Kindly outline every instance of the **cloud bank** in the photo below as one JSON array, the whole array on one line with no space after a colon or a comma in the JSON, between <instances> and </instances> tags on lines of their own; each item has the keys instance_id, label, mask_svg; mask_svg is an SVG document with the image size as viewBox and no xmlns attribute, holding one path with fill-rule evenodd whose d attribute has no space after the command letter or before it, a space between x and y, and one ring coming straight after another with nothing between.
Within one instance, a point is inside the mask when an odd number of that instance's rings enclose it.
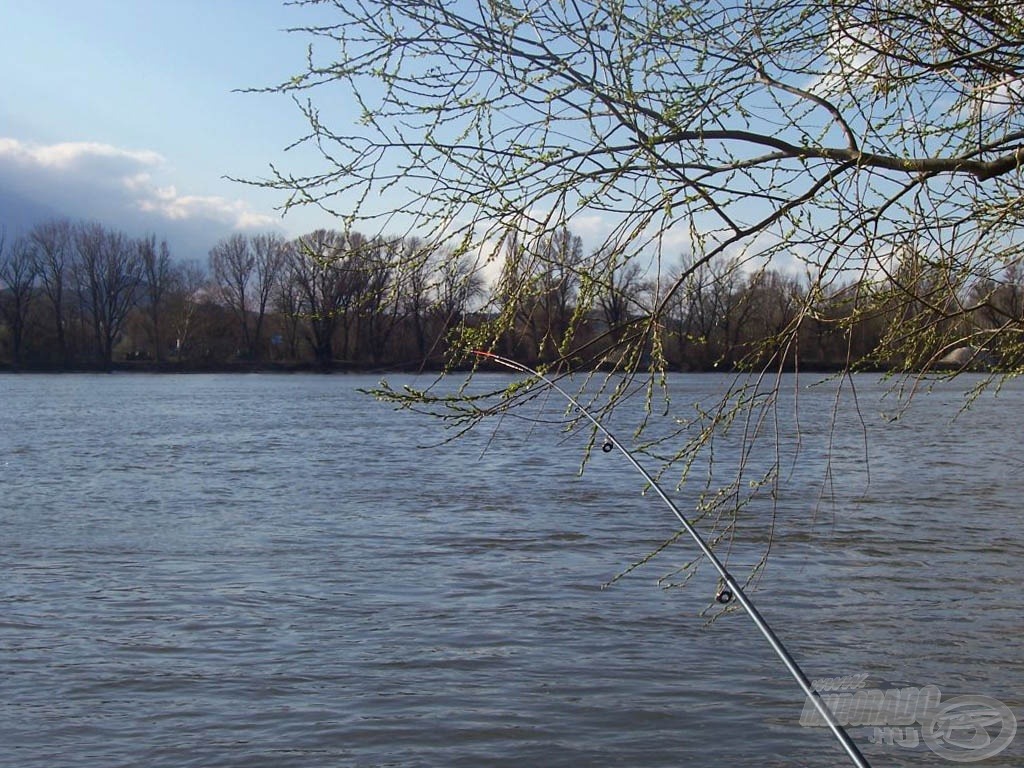
<instances>
[{"instance_id":1,"label":"cloud bank","mask_svg":"<svg viewBox=\"0 0 1024 768\"><path fill-rule=\"evenodd\" d=\"M236 231L280 229L279 218L255 211L245 201L210 195L185 194L172 184L161 182L168 172L166 159L155 151L127 149L97 142L67 142L45 145L0 137L0 197L6 204L0 212L0 224L10 233L17 234L30 228L42 215L94 220L136 236L151 233L167 239L178 257L204 259L208 250L217 240Z\"/></svg>"}]
</instances>

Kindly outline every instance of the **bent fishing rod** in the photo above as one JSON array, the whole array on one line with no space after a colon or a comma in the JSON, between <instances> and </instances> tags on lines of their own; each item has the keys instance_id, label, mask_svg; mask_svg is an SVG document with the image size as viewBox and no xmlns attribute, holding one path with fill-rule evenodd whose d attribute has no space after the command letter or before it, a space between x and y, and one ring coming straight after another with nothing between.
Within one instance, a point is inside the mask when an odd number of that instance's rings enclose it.
<instances>
[{"instance_id":1,"label":"bent fishing rod","mask_svg":"<svg viewBox=\"0 0 1024 768\"><path fill-rule=\"evenodd\" d=\"M567 400L604 438L603 451L608 452L616 448L639 473L669 509L698 548L717 572L725 585L715 597L718 602L724 604L736 598L776 655L780 659L853 762L859 768L870 768L869 764L858 748L827 706L797 662L751 601L737 581L701 535L629 449L574 396L561 387L557 382L540 372L516 361L487 351L475 350L475 354L512 370L532 376Z\"/></svg>"}]
</instances>

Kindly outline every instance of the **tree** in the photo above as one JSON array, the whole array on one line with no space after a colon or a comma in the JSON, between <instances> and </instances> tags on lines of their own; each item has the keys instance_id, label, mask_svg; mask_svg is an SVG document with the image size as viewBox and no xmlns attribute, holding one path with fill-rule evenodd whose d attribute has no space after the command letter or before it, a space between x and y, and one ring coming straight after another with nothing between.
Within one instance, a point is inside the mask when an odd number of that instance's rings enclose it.
<instances>
[{"instance_id":1,"label":"tree","mask_svg":"<svg viewBox=\"0 0 1024 768\"><path fill-rule=\"evenodd\" d=\"M284 238L275 234L258 234L250 237L240 234L235 234L219 241L211 250L209 255L211 276L219 298L237 319L245 356L254 360L261 360L263 352L263 335L267 312L288 256L290 246Z\"/></svg>"},{"instance_id":2,"label":"tree","mask_svg":"<svg viewBox=\"0 0 1024 768\"><path fill-rule=\"evenodd\" d=\"M15 241L12 246L5 248L5 237L0 233L0 313L9 329L11 336L11 351L14 364L17 365L21 362L30 309L34 299L38 272L38 264L29 242L21 238Z\"/></svg>"},{"instance_id":3,"label":"tree","mask_svg":"<svg viewBox=\"0 0 1024 768\"><path fill-rule=\"evenodd\" d=\"M614 223L603 247L629 261L671 230L691 232L698 266L717 255L741 252L764 261L801 254L830 280L838 268L867 263L901 245L910 233L929 232L933 244L956 237L968 273L1002 255L1019 234L1023 123L1019 106L1024 88L1024 26L1015 5L879 0L838 5L814 0L731 5L645 0L624 4L487 3L469 6L436 1L384 0L359 4L335 2L338 23L305 29L315 39L308 69L275 89L299 94L340 80L351 86L362 110L358 124L341 132L323 124L312 101L306 108L312 130L306 142L321 149L327 167L313 177L278 174L268 182L323 206L364 200L404 179L410 196L386 209L337 210L353 222L403 212L424 227L484 240L526 220L539 232L555 232L579 216L598 213ZM660 314L675 291L669 289L651 314Z\"/></svg>"},{"instance_id":4,"label":"tree","mask_svg":"<svg viewBox=\"0 0 1024 768\"><path fill-rule=\"evenodd\" d=\"M291 246L282 236L275 234L257 234L250 238L255 268L253 289L256 315L251 352L257 361L262 355L262 338L267 312L271 305L273 296L281 279L283 268L288 259Z\"/></svg>"},{"instance_id":5,"label":"tree","mask_svg":"<svg viewBox=\"0 0 1024 768\"><path fill-rule=\"evenodd\" d=\"M462 325L474 302L484 295L484 282L473 260L467 255L455 255L442 250L434 265L436 280L434 290L433 311L436 321L436 337L438 341L445 339L453 329Z\"/></svg>"},{"instance_id":6,"label":"tree","mask_svg":"<svg viewBox=\"0 0 1024 768\"><path fill-rule=\"evenodd\" d=\"M768 0L759 3L662 0L557 3L511 0L467 4L436 0L332 2L336 21L303 30L312 39L306 69L269 90L293 94L309 119L309 134L299 142L322 154L323 167L311 175L276 170L263 184L290 192L289 205L315 204L362 228L397 219L434 242L453 241L461 252L494 254L506 264L495 319L466 337L464 347L496 348L521 334L517 319L532 312L537 298L523 261L527 245L582 223L600 221L599 259L582 271L579 305L586 308L609 282L600 265L648 271L656 301L610 315L612 345L547 364L655 376L667 366L660 340L693 276L718 260L737 265L737 276L773 268L811 276L770 345L784 350L809 318L823 318L815 303L843 288L843 310L827 317L847 339L886 316L907 320L906 330L883 337L885 360L911 375L938 361L944 351L973 338L993 301L963 301L970 285L1016 259L1024 237L1024 21L1018 4L935 0ZM338 84L348 86L359 109L351 126L331 126L316 107L319 92L335 97ZM746 399L731 389L702 435L711 436L734 420L738 407L771 408L773 398ZM894 259L913 251L923 264L943 265L939 280L888 280ZM720 318L727 347L740 339L735 314L753 310L742 302ZM666 455L687 468L711 438L706 436ZM687 252L686 267L670 275L659 271L667 246ZM706 494L738 509L748 497L727 482L724 494ZM630 390L620 383L605 389L604 413ZM1021 320L1007 316L998 331L1005 338L1021 335ZM782 366L785 356L745 352L744 357ZM470 422L487 411L467 408L459 413ZM576 328L569 327L556 347L563 351ZM577 328L588 313L574 313Z\"/></svg>"},{"instance_id":7,"label":"tree","mask_svg":"<svg viewBox=\"0 0 1024 768\"><path fill-rule=\"evenodd\" d=\"M560 353L564 353L567 333L573 326L573 317L578 299L582 272L585 268L583 239L567 229L561 229L542 239L537 248L539 261L543 265L539 276L541 300L546 323L545 334L546 344L543 340L538 346Z\"/></svg>"},{"instance_id":8,"label":"tree","mask_svg":"<svg viewBox=\"0 0 1024 768\"><path fill-rule=\"evenodd\" d=\"M75 257L71 223L64 219L56 219L38 224L29 231L28 238L33 245L37 271L43 291L50 308L60 358L65 369L71 365L71 353L67 334L68 310L68 296Z\"/></svg>"},{"instance_id":9,"label":"tree","mask_svg":"<svg viewBox=\"0 0 1024 768\"><path fill-rule=\"evenodd\" d=\"M164 320L169 292L173 286L174 276L174 267L166 241L162 240L158 249L155 236L149 236L138 241L139 256L143 266L143 283L146 315L148 323L147 331L151 341L154 357L157 362L162 362L164 358Z\"/></svg>"},{"instance_id":10,"label":"tree","mask_svg":"<svg viewBox=\"0 0 1024 768\"><path fill-rule=\"evenodd\" d=\"M632 319L636 317L643 317L648 310L641 304L641 295L643 291L643 270L640 264L634 261L619 263L613 257L606 260L599 274L599 281L597 285L597 301L605 323L615 341L621 342Z\"/></svg>"},{"instance_id":11,"label":"tree","mask_svg":"<svg viewBox=\"0 0 1024 768\"><path fill-rule=\"evenodd\" d=\"M731 326L735 325L736 305L744 275L739 260L719 257L696 264L685 258L679 266L669 271L666 281L674 296L666 304L666 323L679 365L685 369L708 371L721 367L727 368L733 357ZM681 278L682 282L679 288L674 287Z\"/></svg>"},{"instance_id":12,"label":"tree","mask_svg":"<svg viewBox=\"0 0 1024 768\"><path fill-rule=\"evenodd\" d=\"M399 240L395 238L375 238L364 243L359 250L353 266L362 276L364 287L357 311L357 339L367 359L374 364L381 362L385 357L390 339L397 325L402 307L398 294L399 286L396 276L398 259L402 251Z\"/></svg>"},{"instance_id":13,"label":"tree","mask_svg":"<svg viewBox=\"0 0 1024 768\"><path fill-rule=\"evenodd\" d=\"M359 232L347 231L342 235L341 246L334 254L336 274L335 292L336 306L335 312L338 323L338 354L345 363L357 362L359 347L359 325L364 306L371 292L371 272L367 267L368 255L374 250L376 238L371 239Z\"/></svg>"},{"instance_id":14,"label":"tree","mask_svg":"<svg viewBox=\"0 0 1024 768\"><path fill-rule=\"evenodd\" d=\"M198 261L192 260L177 264L173 272L167 301L169 325L174 338L174 354L179 361L190 356L193 351L193 345L199 312L205 296L208 292L208 283L206 271Z\"/></svg>"},{"instance_id":15,"label":"tree","mask_svg":"<svg viewBox=\"0 0 1024 768\"><path fill-rule=\"evenodd\" d=\"M286 253L285 259L272 301L272 309L278 314L289 359L296 360L299 356L300 327L303 319L301 309L302 296L295 271L296 256L294 250L294 244L289 244L289 249Z\"/></svg>"},{"instance_id":16,"label":"tree","mask_svg":"<svg viewBox=\"0 0 1024 768\"><path fill-rule=\"evenodd\" d=\"M565 228L538 238L531 238L528 232L514 232L508 239L509 256L505 259L496 297L499 309L509 315L509 330L521 335L522 342L529 342L528 358L548 361L560 359L572 339L575 328L573 321L578 309L580 276L585 270L582 239Z\"/></svg>"},{"instance_id":17,"label":"tree","mask_svg":"<svg viewBox=\"0 0 1024 768\"><path fill-rule=\"evenodd\" d=\"M81 306L90 320L99 361L109 368L113 361L113 351L129 312L135 306L144 276L143 260L140 255L139 242L131 240L122 232L111 230L97 223L82 223L74 228L74 240L78 255L80 278Z\"/></svg>"},{"instance_id":18,"label":"tree","mask_svg":"<svg viewBox=\"0 0 1024 768\"><path fill-rule=\"evenodd\" d=\"M403 317L411 333L412 349L416 362L425 366L432 350L428 345L428 311L431 304L431 275L434 252L416 237L402 239L400 256L397 263L399 290L399 300Z\"/></svg>"},{"instance_id":19,"label":"tree","mask_svg":"<svg viewBox=\"0 0 1024 768\"><path fill-rule=\"evenodd\" d=\"M298 239L291 253L292 258L289 273L299 292L299 311L306 321L309 333L308 339L318 365L325 370L332 367L335 355L334 339L339 323L340 308L345 304L347 291L344 269L347 245L347 237L333 230L317 230Z\"/></svg>"},{"instance_id":20,"label":"tree","mask_svg":"<svg viewBox=\"0 0 1024 768\"><path fill-rule=\"evenodd\" d=\"M1014 260L994 275L977 281L970 288L970 298L981 310L975 338L972 347L996 354L1004 365L1012 369L1018 369L1024 362L1024 346L1018 337L1008 335L1005 331L1017 327L1024 319L1024 270L1019 260Z\"/></svg>"},{"instance_id":21,"label":"tree","mask_svg":"<svg viewBox=\"0 0 1024 768\"><path fill-rule=\"evenodd\" d=\"M253 304L252 291L256 262L247 237L241 234L235 234L221 240L210 250L209 257L210 272L214 287L221 301L236 317L241 335L241 342L249 356L254 356L255 348L250 318Z\"/></svg>"}]
</instances>

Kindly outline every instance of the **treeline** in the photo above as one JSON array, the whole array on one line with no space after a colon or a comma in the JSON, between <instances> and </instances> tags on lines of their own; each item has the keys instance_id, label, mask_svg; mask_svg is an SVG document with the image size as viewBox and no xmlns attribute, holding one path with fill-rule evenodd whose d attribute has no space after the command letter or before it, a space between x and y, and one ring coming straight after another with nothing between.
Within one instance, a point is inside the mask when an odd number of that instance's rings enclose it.
<instances>
[{"instance_id":1,"label":"treeline","mask_svg":"<svg viewBox=\"0 0 1024 768\"><path fill-rule=\"evenodd\" d=\"M464 258L452 258L449 250L428 249L417 239L368 238L356 233L319 230L292 241L275 234L233 235L215 244L206 262L174 259L166 243L152 237L134 238L99 224L57 220L40 224L15 241L0 244L0 361L16 368L107 369L129 361L180 370L273 364L322 367L435 367L444 363L444 340L452 327L464 322L468 307L482 296L483 284Z\"/></svg>"},{"instance_id":2,"label":"treeline","mask_svg":"<svg viewBox=\"0 0 1024 768\"><path fill-rule=\"evenodd\" d=\"M1015 265L996 277L965 276L912 253L901 255L883 275L865 272L856 280L824 289L819 281L770 270L751 271L728 259L679 264L671 273L652 280L635 262L620 263L611 255L584 252L581 238L564 230L526 245L509 240L502 255L500 277L488 285L468 255L410 238L371 237L322 229L291 241L274 234L232 235L215 244L204 263L177 259L154 237L135 238L99 224L54 220L40 224L12 242L0 242L0 365L30 369L109 369L120 366L205 370L235 367L386 368L439 368L449 361L450 350L476 342L533 365L568 357L583 365L606 364L627 337L645 337L644 349L676 370L716 370L767 364L828 370L856 363L878 368L932 365L958 344L983 350L986 362L1018 357L1015 346L999 350L997 332L1022 319L1024 283ZM922 348L910 351L897 341L911 327L921 332Z\"/></svg>"}]
</instances>

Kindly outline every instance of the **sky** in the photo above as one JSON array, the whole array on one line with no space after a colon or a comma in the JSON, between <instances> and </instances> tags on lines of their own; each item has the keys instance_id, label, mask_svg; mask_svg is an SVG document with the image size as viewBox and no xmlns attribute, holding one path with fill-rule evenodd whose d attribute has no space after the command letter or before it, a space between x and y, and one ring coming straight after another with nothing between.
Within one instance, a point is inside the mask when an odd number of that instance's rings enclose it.
<instances>
[{"instance_id":1,"label":"sky","mask_svg":"<svg viewBox=\"0 0 1024 768\"><path fill-rule=\"evenodd\" d=\"M238 89L275 85L303 70L307 38L286 28L313 21L326 11L286 6L282 0L0 0L0 65L4 86L0 94L0 223L10 236L32 219L55 216L98 221L136 236L151 234L167 239L176 257L203 261L214 242L237 231L278 231L290 238L333 223L313 210L293 210L281 218L284 194L240 184L225 177L256 179L270 176L270 163L286 166L294 158L283 150L306 132L304 118L289 98L276 94L238 93Z\"/></svg>"},{"instance_id":2,"label":"sky","mask_svg":"<svg viewBox=\"0 0 1024 768\"><path fill-rule=\"evenodd\" d=\"M242 184L227 177L253 179L270 177L270 164L305 173L323 168L306 148L285 150L309 131L304 116L288 96L269 93L242 93L238 90L276 85L305 70L308 35L285 31L290 27L338 21L329 8L292 6L283 0L0 0L0 187L0 231L15 237L38 220L55 217L94 220L132 235L166 238L175 257L205 262L212 245L235 232L277 231L289 238L340 224L315 208L294 208L282 217L285 193ZM345 88L317 89L315 96L330 125L341 130L346 117L360 114ZM589 244L599 244L614 224L603 216L574 217L573 230ZM690 230L682 226L675 237L667 232L662 239L673 253L690 249Z\"/></svg>"}]
</instances>

